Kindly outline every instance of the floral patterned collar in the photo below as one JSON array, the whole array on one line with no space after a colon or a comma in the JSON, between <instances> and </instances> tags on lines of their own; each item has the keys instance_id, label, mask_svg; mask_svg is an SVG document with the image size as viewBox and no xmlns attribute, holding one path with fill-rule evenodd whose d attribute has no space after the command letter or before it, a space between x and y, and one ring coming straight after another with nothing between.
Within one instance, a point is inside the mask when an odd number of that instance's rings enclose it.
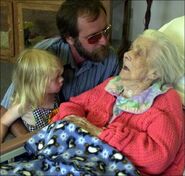
<instances>
[{"instance_id":1,"label":"floral patterned collar","mask_svg":"<svg viewBox=\"0 0 185 176\"><path fill-rule=\"evenodd\" d=\"M139 114L144 112L148 110L152 105L154 100L157 96L166 92L172 87L168 85L161 85L163 84L159 81L155 83L150 87L146 90L144 90L141 94L134 96L130 98L126 98L120 95L124 88L123 84L122 84L120 76L116 76L108 82L107 87L106 85L105 90L114 96L117 97L113 109L113 117L116 116L117 116L124 111L136 114Z\"/></svg>"}]
</instances>

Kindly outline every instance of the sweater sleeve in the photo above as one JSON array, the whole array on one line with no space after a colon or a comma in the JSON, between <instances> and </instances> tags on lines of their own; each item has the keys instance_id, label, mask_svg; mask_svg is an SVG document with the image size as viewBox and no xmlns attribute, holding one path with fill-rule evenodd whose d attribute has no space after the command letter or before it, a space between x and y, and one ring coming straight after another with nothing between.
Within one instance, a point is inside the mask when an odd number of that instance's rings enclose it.
<instances>
[{"instance_id":1,"label":"sweater sleeve","mask_svg":"<svg viewBox=\"0 0 185 176\"><path fill-rule=\"evenodd\" d=\"M81 117L85 117L85 112L86 106L85 106L87 99L88 95L89 97L89 92L87 92L75 97L72 97L69 102L65 102L60 104L59 111L52 119L52 123L53 122L63 119L65 116L72 115L76 115Z\"/></svg>"},{"instance_id":2,"label":"sweater sleeve","mask_svg":"<svg viewBox=\"0 0 185 176\"><path fill-rule=\"evenodd\" d=\"M114 122L108 126L109 127L99 135L100 139L101 139L117 149L127 156L139 169L145 173L155 174L159 174L166 170L170 166L174 160L181 145L182 145L183 127L184 123L183 120L183 116L180 109L181 105L175 100L173 100L180 107L172 110L175 112L172 112L171 110L166 111L158 109L156 109L147 114L146 117L141 115L140 118L147 119L147 118L151 120L142 121L139 119L136 121L137 125L141 127L140 129L133 127L135 126L123 125L120 121ZM170 105L167 105L169 109L170 109Z\"/></svg>"},{"instance_id":3,"label":"sweater sleeve","mask_svg":"<svg viewBox=\"0 0 185 176\"><path fill-rule=\"evenodd\" d=\"M59 112L52 118L52 122L54 122L62 119L66 116L71 115L76 115L82 117L86 117L87 114L90 108L99 97L99 96L107 83L109 79L108 79L102 83L94 88L87 91L83 93L78 96L70 98L69 102L67 102L61 103L60 107L59 108Z\"/></svg>"}]
</instances>

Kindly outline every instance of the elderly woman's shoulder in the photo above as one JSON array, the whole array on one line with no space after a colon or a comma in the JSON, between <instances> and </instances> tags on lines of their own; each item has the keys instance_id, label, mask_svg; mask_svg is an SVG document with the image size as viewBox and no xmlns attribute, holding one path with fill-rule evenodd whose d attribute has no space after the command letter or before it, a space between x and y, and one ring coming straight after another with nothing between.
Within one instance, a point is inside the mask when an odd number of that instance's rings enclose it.
<instances>
[{"instance_id":1,"label":"elderly woman's shoulder","mask_svg":"<svg viewBox=\"0 0 185 176\"><path fill-rule=\"evenodd\" d=\"M171 88L172 89L169 89L166 93L162 94L155 99L153 106L158 109L160 109L164 111L168 111L172 112L179 111L177 112L182 111L183 107L182 109L182 102L179 95L175 89Z\"/></svg>"},{"instance_id":2,"label":"elderly woman's shoulder","mask_svg":"<svg viewBox=\"0 0 185 176\"><path fill-rule=\"evenodd\" d=\"M181 106L182 103L180 97L180 96L177 91L173 88L169 89L164 95L165 96L167 100L172 101L172 100L175 101L175 102L180 104Z\"/></svg>"}]
</instances>

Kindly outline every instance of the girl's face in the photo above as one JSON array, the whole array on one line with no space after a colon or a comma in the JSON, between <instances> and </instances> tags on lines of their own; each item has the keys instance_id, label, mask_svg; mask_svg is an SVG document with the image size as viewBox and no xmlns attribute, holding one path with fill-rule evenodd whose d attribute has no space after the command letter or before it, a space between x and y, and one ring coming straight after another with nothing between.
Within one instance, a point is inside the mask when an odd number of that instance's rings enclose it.
<instances>
[{"instance_id":1,"label":"girl's face","mask_svg":"<svg viewBox=\"0 0 185 176\"><path fill-rule=\"evenodd\" d=\"M63 72L63 67L61 71L57 71L55 75L51 78L48 84L46 89L46 93L58 93L60 91L63 84L63 80L64 80L62 76Z\"/></svg>"}]
</instances>

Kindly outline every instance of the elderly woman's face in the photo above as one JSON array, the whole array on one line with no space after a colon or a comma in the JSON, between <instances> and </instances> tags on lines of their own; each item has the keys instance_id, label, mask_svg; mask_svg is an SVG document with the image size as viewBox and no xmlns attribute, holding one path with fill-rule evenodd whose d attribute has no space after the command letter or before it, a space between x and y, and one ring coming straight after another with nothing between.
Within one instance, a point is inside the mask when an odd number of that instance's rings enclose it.
<instances>
[{"instance_id":1,"label":"elderly woman's face","mask_svg":"<svg viewBox=\"0 0 185 176\"><path fill-rule=\"evenodd\" d=\"M147 51L150 50L151 46L151 41L145 38L139 38L135 40L131 47L129 51L124 54L123 61L123 68L121 69L120 76L122 79L123 80L129 80L142 81L147 78L146 77L149 72L149 68L147 56Z\"/></svg>"}]
</instances>

